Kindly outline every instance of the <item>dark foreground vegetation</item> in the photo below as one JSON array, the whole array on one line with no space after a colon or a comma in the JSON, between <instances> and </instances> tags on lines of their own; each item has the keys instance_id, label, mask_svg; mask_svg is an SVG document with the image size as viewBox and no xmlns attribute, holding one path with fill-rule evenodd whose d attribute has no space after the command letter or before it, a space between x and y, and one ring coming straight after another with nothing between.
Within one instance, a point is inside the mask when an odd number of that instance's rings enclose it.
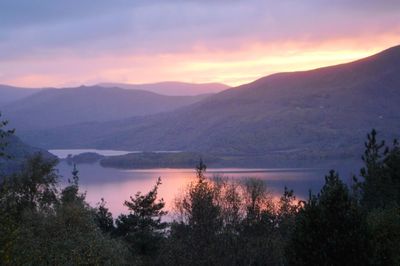
<instances>
[{"instance_id":1,"label":"dark foreground vegetation","mask_svg":"<svg viewBox=\"0 0 400 266\"><path fill-rule=\"evenodd\" d=\"M152 190L146 194L137 193L125 202L129 214L122 214L114 220L103 199L95 208L85 203L85 194L79 191L77 169L73 171L68 186L61 188L58 184L58 177L54 162L48 162L38 155L28 159L23 170L11 176L2 177L0 188L0 264L5 265L241 265L400 265L400 148L397 142L389 146L376 140L376 131L368 135L365 153L362 158L365 164L351 186L345 184L333 170L325 177L326 183L317 195L311 194L306 201L298 201L292 190L286 189L279 200L274 200L269 194L265 183L260 180L249 179L239 183L224 179L209 179L205 177L206 166L201 162L197 167L197 180L189 185L185 191L176 201L173 221L167 222L163 199L156 197L161 180L157 182ZM13 132L1 131L0 138Z\"/></svg>"}]
</instances>

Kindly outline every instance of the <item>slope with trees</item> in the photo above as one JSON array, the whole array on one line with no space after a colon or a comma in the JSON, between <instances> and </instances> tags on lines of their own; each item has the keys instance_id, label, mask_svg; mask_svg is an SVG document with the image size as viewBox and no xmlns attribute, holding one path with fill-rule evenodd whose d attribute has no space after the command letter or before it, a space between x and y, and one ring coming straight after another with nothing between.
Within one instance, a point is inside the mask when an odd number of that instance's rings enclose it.
<instances>
[{"instance_id":1,"label":"slope with trees","mask_svg":"<svg viewBox=\"0 0 400 266\"><path fill-rule=\"evenodd\" d=\"M3 120L0 112L0 181L2 176L19 170L23 165L26 159L35 154L42 154L43 157L49 160L54 160L56 156L54 156L45 150L38 148L33 147L28 145L23 142L14 134L16 130L9 128L7 120Z\"/></svg>"},{"instance_id":2,"label":"slope with trees","mask_svg":"<svg viewBox=\"0 0 400 266\"><path fill-rule=\"evenodd\" d=\"M4 113L12 122L11 126L18 128L22 135L26 134L25 131L54 128L79 123L102 122L113 120L123 119L128 117L145 115L168 111L194 103L207 97L209 95L189 96L167 96L140 90L127 90L115 87L109 88L97 86L82 87L58 89L45 89L28 97L12 102L2 107Z\"/></svg>"},{"instance_id":3,"label":"slope with trees","mask_svg":"<svg viewBox=\"0 0 400 266\"><path fill-rule=\"evenodd\" d=\"M105 123L95 123L88 125L75 125L54 130L36 132L23 137L29 142L45 147L59 148L84 147L141 150L177 150L221 154L255 156L264 156L281 160L298 160L353 157L361 152L362 141L355 136L360 136L373 127L384 133L386 138L398 137L398 129L400 125L399 107L400 97L400 76L398 72L400 65L400 45L370 57L351 63L308 71L275 74L236 88L229 89L189 106L172 112Z\"/></svg>"},{"instance_id":4,"label":"slope with trees","mask_svg":"<svg viewBox=\"0 0 400 266\"><path fill-rule=\"evenodd\" d=\"M170 81L168 82L164 82L144 84L137 84L115 83L100 83L99 86L108 87L117 87L126 89L141 90L148 91L163 95L178 96L193 96L205 94L212 94L220 92L229 88L227 85L219 83L194 83L178 82Z\"/></svg>"},{"instance_id":5,"label":"slope with trees","mask_svg":"<svg viewBox=\"0 0 400 266\"><path fill-rule=\"evenodd\" d=\"M31 89L11 86L0 84L0 106L3 106L12 102L16 101L34 94L40 91L40 89L34 88L29 88Z\"/></svg>"}]
</instances>

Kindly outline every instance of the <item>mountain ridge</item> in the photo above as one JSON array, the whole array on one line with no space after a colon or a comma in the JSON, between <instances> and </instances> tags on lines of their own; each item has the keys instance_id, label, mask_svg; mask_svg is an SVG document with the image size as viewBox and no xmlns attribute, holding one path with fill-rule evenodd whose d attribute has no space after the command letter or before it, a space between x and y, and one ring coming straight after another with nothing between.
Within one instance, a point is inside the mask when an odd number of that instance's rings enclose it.
<instances>
[{"instance_id":1,"label":"mountain ridge","mask_svg":"<svg viewBox=\"0 0 400 266\"><path fill-rule=\"evenodd\" d=\"M149 91L163 95L174 96L195 96L203 94L213 94L227 89L231 87L221 83L192 83L173 81L165 81L163 82L152 83L138 84L116 83L99 83L98 86L109 87L117 87L127 89L133 89Z\"/></svg>"},{"instance_id":2,"label":"mountain ridge","mask_svg":"<svg viewBox=\"0 0 400 266\"><path fill-rule=\"evenodd\" d=\"M222 154L238 154L259 155L280 153L288 157L304 154L320 158L326 157L332 152L333 156L343 156L354 153L356 149L362 149L363 136L373 128L377 128L387 138L397 137L400 129L400 112L398 102L400 102L400 76L397 71L400 67L400 46L396 46L375 55L349 63L306 71L274 74L244 85L223 91L196 103L171 112L104 123L84 124L39 133L46 135L47 139L40 138L38 133L27 136L27 140L32 141L45 147L77 147L81 145L99 148L120 148L136 150L176 150L206 152ZM82 143L74 137L67 136L80 136ZM299 152L288 152L295 150Z\"/></svg>"},{"instance_id":3,"label":"mountain ridge","mask_svg":"<svg viewBox=\"0 0 400 266\"><path fill-rule=\"evenodd\" d=\"M22 169L27 159L35 155L40 153L45 160L54 161L58 159L47 151L36 147L33 147L21 141L18 136L13 135L1 140L7 144L3 152L8 156L0 158L0 180L5 176L16 173Z\"/></svg>"},{"instance_id":4,"label":"mountain ridge","mask_svg":"<svg viewBox=\"0 0 400 266\"><path fill-rule=\"evenodd\" d=\"M6 105L2 107L4 115L9 119L11 125L21 131L28 130L49 128L67 125L84 122L97 121L105 122L106 121L126 118L131 116L152 114L171 110L196 102L209 96L210 95L188 96L166 96L142 90L128 90L114 87L110 88L95 86L81 86L79 87L56 89L44 89L39 92Z\"/></svg>"},{"instance_id":5,"label":"mountain ridge","mask_svg":"<svg viewBox=\"0 0 400 266\"><path fill-rule=\"evenodd\" d=\"M7 104L18 100L31 95L40 91L40 89L38 88L29 88L31 89L26 88L18 87L2 84L0 84L0 106L6 105Z\"/></svg>"}]
</instances>

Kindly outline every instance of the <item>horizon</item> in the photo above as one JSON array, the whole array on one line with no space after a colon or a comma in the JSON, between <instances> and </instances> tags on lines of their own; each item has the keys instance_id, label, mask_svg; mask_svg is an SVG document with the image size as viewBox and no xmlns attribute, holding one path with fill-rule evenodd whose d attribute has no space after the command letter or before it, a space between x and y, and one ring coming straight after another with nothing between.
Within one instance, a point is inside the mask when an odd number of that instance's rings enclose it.
<instances>
[{"instance_id":1,"label":"horizon","mask_svg":"<svg viewBox=\"0 0 400 266\"><path fill-rule=\"evenodd\" d=\"M289 0L285 1L263 0L36 0L0 1L0 265L222 265L400 265L400 141L400 0Z\"/></svg>"},{"instance_id":2,"label":"horizon","mask_svg":"<svg viewBox=\"0 0 400 266\"><path fill-rule=\"evenodd\" d=\"M113 81L107 81L95 83L68 83L64 86L35 86L37 87L21 86L10 84L0 83L0 85L9 86L18 88L31 89L61 89L81 87L108 87L111 85L118 87L118 85L131 85L135 86L150 85L166 84L171 83L177 83L195 85L210 85L217 84L227 86L226 90L227 89L239 87L248 84L252 83L262 78L281 73L287 73L304 72L316 70L323 68L332 67L355 62L362 60L381 53L385 51L396 47L400 47L400 44L396 44L394 45L364 56L359 58L355 58L350 61L340 62L334 64L328 65L317 66L312 68L301 69L295 70L282 71L270 73L264 76L255 77L255 79L251 80L235 85L230 85L226 83L216 81L204 82L193 82L178 80L163 80L145 83L133 83Z\"/></svg>"},{"instance_id":3,"label":"horizon","mask_svg":"<svg viewBox=\"0 0 400 266\"><path fill-rule=\"evenodd\" d=\"M250 3L241 1L216 1L192 1L184 2L175 0L167 2L155 1L151 3L124 1L113 3L101 0L95 4L85 0L78 5L70 5L66 2L53 3L49 1L8 3L0 3L2 38L0 57L0 84L29 88L48 87L70 87L108 83L144 84L171 81L194 83L221 83L235 87L275 73L307 70L350 62L375 54L400 43L400 25L395 22L400 20L400 3L395 1L363 1L363 7L359 8L359 1L337 1L333 9L322 3L299 2L283 3L255 0Z\"/></svg>"}]
</instances>

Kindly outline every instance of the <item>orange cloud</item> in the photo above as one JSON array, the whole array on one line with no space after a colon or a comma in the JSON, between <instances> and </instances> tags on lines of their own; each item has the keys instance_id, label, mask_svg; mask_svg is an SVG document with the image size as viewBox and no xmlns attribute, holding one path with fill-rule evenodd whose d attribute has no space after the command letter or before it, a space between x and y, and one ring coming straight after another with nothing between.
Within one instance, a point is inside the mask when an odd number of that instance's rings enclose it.
<instances>
[{"instance_id":1,"label":"orange cloud","mask_svg":"<svg viewBox=\"0 0 400 266\"><path fill-rule=\"evenodd\" d=\"M352 61L368 56L400 43L400 37L396 34L383 34L379 36L364 36L353 39L338 39L315 43L302 40L295 42L263 43L248 41L246 45L233 49L223 49L211 50L199 45L190 51L165 54L139 54L121 53L91 57L75 57L71 55L65 56L59 56L37 59L31 58L22 62L8 62L0 64L6 64L13 74L7 75L7 69L0 78L0 82L14 85L27 87L79 85L83 83L90 84L107 81L133 83L143 83L173 80L201 83L206 82L220 82L234 86L249 82L266 75L278 72L303 70Z\"/></svg>"}]
</instances>

